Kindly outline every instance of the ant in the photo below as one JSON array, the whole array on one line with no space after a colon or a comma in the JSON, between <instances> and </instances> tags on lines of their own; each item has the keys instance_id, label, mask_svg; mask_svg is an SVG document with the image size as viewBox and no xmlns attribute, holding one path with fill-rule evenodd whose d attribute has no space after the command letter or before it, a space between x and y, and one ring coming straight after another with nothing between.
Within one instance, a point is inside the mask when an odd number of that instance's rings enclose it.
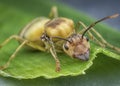
<instances>
[{"instance_id":1,"label":"ant","mask_svg":"<svg viewBox=\"0 0 120 86\"><path fill-rule=\"evenodd\" d=\"M118 48L108 43L93 27L94 26L98 23L107 19L115 18L119 16L119 14L115 14L110 16L105 17L93 23L88 27L82 22L80 20L79 25L81 25L85 28L79 32L76 32L73 20L63 17L58 17L57 7L53 6L55 7L52 7L49 17L50 18L43 17L39 17L35 19L31 22L26 25L20 32L19 35L12 35L1 44L0 47L1 48L5 45L12 39L14 39L20 42L21 43L10 57L6 64L2 66L0 66L0 70L6 69L10 64L11 60L13 60L18 52L22 47L26 45L35 49L46 52L46 51L50 52L55 60L56 64L56 70L57 72L60 71L60 62L59 60L56 52L64 52L68 55L73 58L76 58L85 61L89 60L90 49L90 45L89 40L85 35L87 31L88 33L88 35L98 44L103 47L107 46L119 52L120 52L120 48ZM91 29L101 40L100 42L97 38L93 36L91 32L89 30Z\"/></svg>"}]
</instances>

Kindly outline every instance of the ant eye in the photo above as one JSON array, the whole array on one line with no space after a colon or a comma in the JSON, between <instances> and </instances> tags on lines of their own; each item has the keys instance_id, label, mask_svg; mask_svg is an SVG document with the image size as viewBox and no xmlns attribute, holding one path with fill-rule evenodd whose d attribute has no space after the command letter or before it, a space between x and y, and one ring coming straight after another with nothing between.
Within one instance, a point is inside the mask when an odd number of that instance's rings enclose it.
<instances>
[{"instance_id":1,"label":"ant eye","mask_svg":"<svg viewBox=\"0 0 120 86\"><path fill-rule=\"evenodd\" d=\"M86 37L86 40L89 41L89 39L90 38Z\"/></svg>"},{"instance_id":2,"label":"ant eye","mask_svg":"<svg viewBox=\"0 0 120 86\"><path fill-rule=\"evenodd\" d=\"M68 50L70 48L66 45L64 45L65 50Z\"/></svg>"}]
</instances>

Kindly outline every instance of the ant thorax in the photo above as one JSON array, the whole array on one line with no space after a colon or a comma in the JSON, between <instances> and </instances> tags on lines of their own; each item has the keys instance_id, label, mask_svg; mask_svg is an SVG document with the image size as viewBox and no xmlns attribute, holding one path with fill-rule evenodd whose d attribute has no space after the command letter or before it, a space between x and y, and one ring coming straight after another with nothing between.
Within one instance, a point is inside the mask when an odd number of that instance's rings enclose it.
<instances>
[{"instance_id":1,"label":"ant thorax","mask_svg":"<svg viewBox=\"0 0 120 86\"><path fill-rule=\"evenodd\" d=\"M49 21L45 24L45 33L50 37L57 37L66 38L70 36L72 33L73 35L74 30L75 32L74 27L74 22L70 19L62 17L57 17L59 18L55 18Z\"/></svg>"},{"instance_id":2,"label":"ant thorax","mask_svg":"<svg viewBox=\"0 0 120 86\"><path fill-rule=\"evenodd\" d=\"M68 39L68 40L63 46L63 48L65 52L66 53L73 58L77 58L83 60L88 60L89 58L89 53L90 45L88 41L89 41L88 38L84 37L82 39L82 35L78 34L75 34L71 35Z\"/></svg>"}]
</instances>

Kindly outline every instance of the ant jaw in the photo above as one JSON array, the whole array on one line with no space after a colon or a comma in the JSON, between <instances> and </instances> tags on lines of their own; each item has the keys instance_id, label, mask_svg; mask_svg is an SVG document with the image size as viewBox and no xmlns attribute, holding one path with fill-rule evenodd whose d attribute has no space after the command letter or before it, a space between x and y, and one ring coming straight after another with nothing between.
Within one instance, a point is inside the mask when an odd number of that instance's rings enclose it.
<instances>
[{"instance_id":1,"label":"ant jaw","mask_svg":"<svg viewBox=\"0 0 120 86\"><path fill-rule=\"evenodd\" d=\"M73 57L79 59L83 61L88 61L89 59L89 49L86 53L82 54L74 54Z\"/></svg>"}]
</instances>

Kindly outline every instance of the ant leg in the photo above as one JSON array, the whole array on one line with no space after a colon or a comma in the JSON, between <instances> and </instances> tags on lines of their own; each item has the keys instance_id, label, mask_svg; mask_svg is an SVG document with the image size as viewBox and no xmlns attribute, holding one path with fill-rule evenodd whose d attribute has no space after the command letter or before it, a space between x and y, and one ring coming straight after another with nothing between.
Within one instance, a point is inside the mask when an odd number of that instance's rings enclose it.
<instances>
[{"instance_id":1,"label":"ant leg","mask_svg":"<svg viewBox=\"0 0 120 86\"><path fill-rule=\"evenodd\" d=\"M59 72L60 70L60 62L57 56L57 55L53 42L51 40L49 41L51 45L50 51L56 62L56 72Z\"/></svg>"},{"instance_id":2,"label":"ant leg","mask_svg":"<svg viewBox=\"0 0 120 86\"><path fill-rule=\"evenodd\" d=\"M58 17L58 13L56 5L55 7L54 5L51 9L50 13L49 14L49 18L57 18Z\"/></svg>"},{"instance_id":3,"label":"ant leg","mask_svg":"<svg viewBox=\"0 0 120 86\"><path fill-rule=\"evenodd\" d=\"M4 45L5 45L10 41L13 39L20 40L18 41L23 41L23 39L16 35L13 35L11 36L4 41L0 46L1 49Z\"/></svg>"},{"instance_id":4,"label":"ant leg","mask_svg":"<svg viewBox=\"0 0 120 86\"><path fill-rule=\"evenodd\" d=\"M56 72L59 72L60 70L60 62L58 58L57 57L57 56L52 48L50 48L50 51L56 62Z\"/></svg>"},{"instance_id":5,"label":"ant leg","mask_svg":"<svg viewBox=\"0 0 120 86\"><path fill-rule=\"evenodd\" d=\"M88 33L89 37L102 47L105 47L105 45L101 42L94 36L92 34L89 30ZM79 22L79 24L83 26L84 29L80 32L79 33L81 34L85 31L87 27L83 22ZM91 28L91 30L92 30L92 29Z\"/></svg>"},{"instance_id":6,"label":"ant leg","mask_svg":"<svg viewBox=\"0 0 120 86\"><path fill-rule=\"evenodd\" d=\"M54 44L52 40L52 37L49 38L45 35L47 34L43 34L42 38L41 38L45 45L45 49L48 50L49 50L53 57L56 63L56 72L59 72L60 70L60 62L57 56L57 55Z\"/></svg>"},{"instance_id":7,"label":"ant leg","mask_svg":"<svg viewBox=\"0 0 120 86\"><path fill-rule=\"evenodd\" d=\"M101 35L99 32L97 32L93 27L92 30L100 39L102 43L106 46L110 47L110 48L115 50L120 53L120 48L119 48L115 46L114 46L106 41Z\"/></svg>"},{"instance_id":8,"label":"ant leg","mask_svg":"<svg viewBox=\"0 0 120 86\"><path fill-rule=\"evenodd\" d=\"M26 41L23 41L15 51L10 57L6 64L2 66L0 66L0 70L3 70L7 68L10 64L10 63L15 57L18 52L28 41L24 40Z\"/></svg>"}]
</instances>

